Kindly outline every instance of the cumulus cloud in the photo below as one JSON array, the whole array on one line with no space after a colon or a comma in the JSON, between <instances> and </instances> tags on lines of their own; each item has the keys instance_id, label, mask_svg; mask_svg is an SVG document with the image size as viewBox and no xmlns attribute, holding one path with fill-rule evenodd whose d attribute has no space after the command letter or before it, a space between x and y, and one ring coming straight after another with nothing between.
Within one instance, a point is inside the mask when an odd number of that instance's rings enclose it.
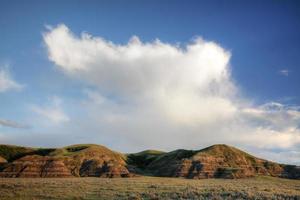
<instances>
[{"instance_id":1,"label":"cumulus cloud","mask_svg":"<svg viewBox=\"0 0 300 200\"><path fill-rule=\"evenodd\" d=\"M228 62L231 54L213 42L207 42L199 38L182 48L156 40L150 43L142 43L137 36L132 37L126 45L118 45L100 38L95 38L84 32L80 39L73 35L65 25L60 25L43 36L48 49L49 57L59 68L72 77L85 80L91 84L95 85L105 94L110 93L125 101L129 101L132 103L137 103L150 101L172 118L179 122L197 123L204 122L204 123L228 117L234 113L236 109L229 97L234 96L234 85L230 82L229 77L230 76ZM214 109L213 112L204 111L208 109ZM202 110L207 114L204 116Z\"/></svg>"},{"instance_id":2,"label":"cumulus cloud","mask_svg":"<svg viewBox=\"0 0 300 200\"><path fill-rule=\"evenodd\" d=\"M7 66L0 68L0 93L3 92L5 92L11 90L21 90L23 87L24 86L20 84L15 81L11 76Z\"/></svg>"},{"instance_id":3,"label":"cumulus cloud","mask_svg":"<svg viewBox=\"0 0 300 200\"><path fill-rule=\"evenodd\" d=\"M90 134L85 137L92 137L98 134L106 136L115 142L121 150L136 150L146 148L157 148L170 150L176 148L198 148L217 143L228 143L239 147L264 149L265 152L272 152L273 148L280 149L299 150L300 138L299 126L300 122L298 107L284 105L273 101L263 105L252 105L250 100L241 97L238 89L230 74L230 60L231 54L217 43L197 38L189 43L181 45L168 44L157 39L151 42L142 42L137 36L133 36L127 44L117 44L99 37L94 37L84 32L79 37L75 35L64 25L60 25L51 28L43 35L49 58L61 71L71 78L86 82L91 89L84 89L83 94L86 98L77 105L85 115L78 120L82 127L88 127Z\"/></svg>"},{"instance_id":4,"label":"cumulus cloud","mask_svg":"<svg viewBox=\"0 0 300 200\"><path fill-rule=\"evenodd\" d=\"M47 104L49 105L41 106L37 105L33 105L31 106L31 110L40 116L46 119L48 122L56 124L67 122L70 120L68 116L63 110L61 106L62 102L62 101L59 97L55 96L50 99L50 103Z\"/></svg>"},{"instance_id":5,"label":"cumulus cloud","mask_svg":"<svg viewBox=\"0 0 300 200\"><path fill-rule=\"evenodd\" d=\"M11 120L1 119L0 120L0 125L6 127L17 128L24 129L29 128L29 126L24 124L19 123Z\"/></svg>"}]
</instances>

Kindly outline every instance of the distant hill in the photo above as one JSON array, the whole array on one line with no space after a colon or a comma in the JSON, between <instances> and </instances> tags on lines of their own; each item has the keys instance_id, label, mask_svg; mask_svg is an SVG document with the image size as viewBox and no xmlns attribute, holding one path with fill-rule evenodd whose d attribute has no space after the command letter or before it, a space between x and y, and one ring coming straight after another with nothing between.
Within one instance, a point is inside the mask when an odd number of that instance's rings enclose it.
<instances>
[{"instance_id":1,"label":"distant hill","mask_svg":"<svg viewBox=\"0 0 300 200\"><path fill-rule=\"evenodd\" d=\"M287 178L300 179L300 168L296 166L280 164L257 158L236 148L224 144L211 146L201 150L189 150L181 149L169 152L165 152L154 150L148 150L137 153L127 154L123 154L111 150L101 145L89 144L80 144L59 148L32 148L8 145L0 145L0 177L83 177L87 176L106 177L129 177L139 175L159 176L168 177L180 177L197 179L208 178L243 178L261 175Z\"/></svg>"}]
</instances>

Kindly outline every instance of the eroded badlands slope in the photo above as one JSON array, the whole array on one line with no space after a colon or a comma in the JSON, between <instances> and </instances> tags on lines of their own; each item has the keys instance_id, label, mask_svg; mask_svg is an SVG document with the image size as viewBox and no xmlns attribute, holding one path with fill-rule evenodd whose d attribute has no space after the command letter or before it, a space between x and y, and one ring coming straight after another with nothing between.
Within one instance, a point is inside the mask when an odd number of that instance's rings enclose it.
<instances>
[{"instance_id":1,"label":"eroded badlands slope","mask_svg":"<svg viewBox=\"0 0 300 200\"><path fill-rule=\"evenodd\" d=\"M214 145L198 151L180 149L168 153L154 150L149 150L133 154L122 154L111 150L101 145L85 144L68 146L63 148L51 149L30 148L7 145L0 145L0 177L85 177L89 176L94 177L130 177L138 175L144 175L170 177L180 177L196 179L209 178L245 178L259 175L279 177L296 179L300 179L300 168L295 166L280 164L257 158L236 148L226 145Z\"/></svg>"}]
</instances>

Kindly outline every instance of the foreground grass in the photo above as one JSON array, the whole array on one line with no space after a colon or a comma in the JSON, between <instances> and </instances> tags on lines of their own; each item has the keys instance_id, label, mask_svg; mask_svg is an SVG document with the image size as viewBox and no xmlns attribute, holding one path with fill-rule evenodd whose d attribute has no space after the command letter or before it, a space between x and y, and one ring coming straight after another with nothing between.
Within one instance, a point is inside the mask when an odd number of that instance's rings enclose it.
<instances>
[{"instance_id":1,"label":"foreground grass","mask_svg":"<svg viewBox=\"0 0 300 200\"><path fill-rule=\"evenodd\" d=\"M97 178L40 178L35 179L23 178L12 179L0 178L0 200L15 199L91 199L179 199L293 199L300 200L300 180L292 180L268 177L259 177L247 179L228 180L220 179L191 180L187 179L173 178L143 177L135 178L117 178L113 179Z\"/></svg>"}]
</instances>

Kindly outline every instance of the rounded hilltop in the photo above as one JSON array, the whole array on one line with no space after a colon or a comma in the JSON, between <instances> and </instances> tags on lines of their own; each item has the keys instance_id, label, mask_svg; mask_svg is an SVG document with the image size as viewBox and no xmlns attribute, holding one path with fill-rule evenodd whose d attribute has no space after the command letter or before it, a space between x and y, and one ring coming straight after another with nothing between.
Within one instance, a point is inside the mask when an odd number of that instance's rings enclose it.
<instances>
[{"instance_id":1,"label":"rounded hilltop","mask_svg":"<svg viewBox=\"0 0 300 200\"><path fill-rule=\"evenodd\" d=\"M6 145L1 145L3 151L0 151L0 156L9 156L10 161L0 173L0 177L59 177L82 176L114 177L127 177L131 175L126 166L126 159L123 154L113 151L106 147L94 144L77 144L60 148L52 149L30 148Z\"/></svg>"}]
</instances>

